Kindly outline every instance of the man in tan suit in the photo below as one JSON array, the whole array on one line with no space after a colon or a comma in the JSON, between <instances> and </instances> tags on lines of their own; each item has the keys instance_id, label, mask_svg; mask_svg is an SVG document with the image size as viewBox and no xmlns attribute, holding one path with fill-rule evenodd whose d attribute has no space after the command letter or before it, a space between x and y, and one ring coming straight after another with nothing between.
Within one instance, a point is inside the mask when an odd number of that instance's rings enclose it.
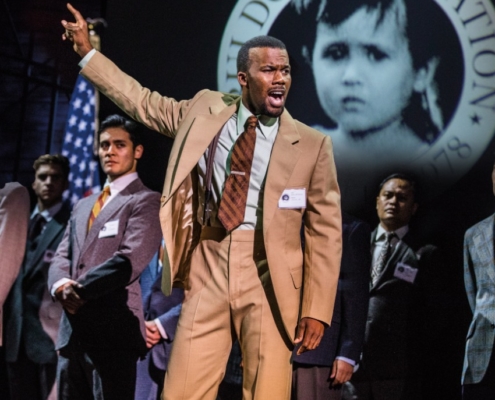
<instances>
[{"instance_id":1,"label":"man in tan suit","mask_svg":"<svg viewBox=\"0 0 495 400\"><path fill-rule=\"evenodd\" d=\"M243 45L238 55L238 80L242 89L242 96L203 90L190 100L176 101L145 89L90 45L85 19L69 5L76 22L61 21L65 31L63 38L73 42L75 51L82 57L82 74L133 118L150 128L176 139L169 160L163 193L160 216L166 247L163 263L163 291L170 294L172 284L185 286L185 297L165 382L163 399L214 399L223 375L234 335L240 339L243 356L243 394L245 399L288 399L290 395L291 371L291 351L294 342L302 343L300 351L312 350L319 345L325 326L330 324L339 273L341 249L341 227L340 200L330 138L293 119L284 108L291 81L289 59L284 43L269 37L256 37ZM244 216L239 224L227 230L225 221L220 222L219 214L225 194L224 185L232 175L250 175L246 202L241 211ZM253 115L258 117L252 169L245 171L230 171L233 149L238 136L242 136L245 123ZM305 251L301 250L301 223L304 227Z\"/></svg>"}]
</instances>

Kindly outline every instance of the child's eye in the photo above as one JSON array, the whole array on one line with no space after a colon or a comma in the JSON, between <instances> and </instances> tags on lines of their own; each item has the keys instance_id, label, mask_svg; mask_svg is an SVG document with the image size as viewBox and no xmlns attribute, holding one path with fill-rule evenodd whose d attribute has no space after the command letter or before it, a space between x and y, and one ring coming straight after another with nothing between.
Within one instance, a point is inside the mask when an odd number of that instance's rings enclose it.
<instances>
[{"instance_id":1,"label":"child's eye","mask_svg":"<svg viewBox=\"0 0 495 400\"><path fill-rule=\"evenodd\" d=\"M379 49L378 47L374 46L367 46L366 48L367 54L370 59L374 61L380 61L386 58L388 58L388 54Z\"/></svg>"},{"instance_id":2,"label":"child's eye","mask_svg":"<svg viewBox=\"0 0 495 400\"><path fill-rule=\"evenodd\" d=\"M333 60L337 61L346 58L349 54L349 50L348 46L342 43L337 43L339 44L333 44L325 48L323 55L324 58L330 58Z\"/></svg>"}]
</instances>

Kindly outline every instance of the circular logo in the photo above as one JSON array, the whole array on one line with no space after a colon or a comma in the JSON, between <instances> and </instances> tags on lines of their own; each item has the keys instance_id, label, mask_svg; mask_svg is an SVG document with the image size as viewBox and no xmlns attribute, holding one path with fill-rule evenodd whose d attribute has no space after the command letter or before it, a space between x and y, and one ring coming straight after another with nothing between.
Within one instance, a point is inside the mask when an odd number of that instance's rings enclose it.
<instances>
[{"instance_id":1,"label":"circular logo","mask_svg":"<svg viewBox=\"0 0 495 400\"><path fill-rule=\"evenodd\" d=\"M350 211L376 195L377 182L392 172L413 172L431 197L453 184L471 168L489 144L495 131L495 9L490 0L423 0L430 3L432 10L422 8L414 14L408 8L420 1L405 0L397 8L399 17L389 24L386 11L369 32L370 42L357 36L354 43L336 42L340 30L361 31L352 26L362 26L362 34L366 35L365 19L359 20L365 13L368 21L374 18L373 10L338 10L322 11L330 2L317 0L238 0L235 5L225 28L220 47L217 74L219 91L240 93L236 70L236 56L241 45L254 36L271 34L272 28L279 27L273 35L284 41L291 56L305 54L310 77L301 79L294 69L291 96L296 96L296 101L290 104L290 112L297 115L298 104L307 111L299 119L332 137L340 185ZM401 66L389 73L385 62L395 57L394 49L388 52L386 44L380 48L380 40L388 37L390 45L401 51L401 36L406 50L405 59L395 64ZM360 56L364 57L351 72L351 66L335 80L330 80L344 64L351 65L354 56L357 61ZM314 3L313 28L309 29L304 15ZM354 90L338 96L340 82L346 80L346 85ZM424 33L429 20L433 19L434 34ZM378 89L359 92L361 88L382 82ZM312 110L322 115L321 119L312 119ZM293 16L283 22L289 11ZM400 26L401 14L406 22ZM353 43L364 44L353 48Z\"/></svg>"}]
</instances>

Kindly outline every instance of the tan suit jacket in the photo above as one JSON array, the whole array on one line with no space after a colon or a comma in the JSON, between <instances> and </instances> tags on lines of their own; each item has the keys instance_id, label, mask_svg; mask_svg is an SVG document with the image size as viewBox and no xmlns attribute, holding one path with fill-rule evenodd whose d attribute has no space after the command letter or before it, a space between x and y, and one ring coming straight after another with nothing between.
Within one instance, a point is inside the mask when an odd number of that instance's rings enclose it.
<instances>
[{"instance_id":1,"label":"tan suit jacket","mask_svg":"<svg viewBox=\"0 0 495 400\"><path fill-rule=\"evenodd\" d=\"M0 252L1 256L0 267L0 345L2 345L2 322L3 318L2 313L3 305L12 285L17 277L24 256L30 205L29 196L27 189L14 181L13 183L7 183L4 188L0 188Z\"/></svg>"},{"instance_id":2,"label":"tan suit jacket","mask_svg":"<svg viewBox=\"0 0 495 400\"><path fill-rule=\"evenodd\" d=\"M269 163L263 202L263 232L268 264L278 306L287 333L293 340L299 317L311 317L330 325L339 274L341 251L341 228L340 197L330 138L295 120L284 110ZM198 200L197 191L197 163L214 137L237 110L240 100L240 96L205 90L201 91L191 100L177 101L144 88L135 80L121 71L101 53L96 53L81 72L87 78L102 92L133 118L150 128L175 139L170 155L163 192L160 219L166 246L163 275L163 291L169 294L173 282L180 282L187 288L194 285L188 278L190 256L198 241L201 227L197 219ZM284 190L291 188L306 188L307 204L306 209L282 209L277 206ZM302 254L300 228L304 220L305 253Z\"/></svg>"}]
</instances>

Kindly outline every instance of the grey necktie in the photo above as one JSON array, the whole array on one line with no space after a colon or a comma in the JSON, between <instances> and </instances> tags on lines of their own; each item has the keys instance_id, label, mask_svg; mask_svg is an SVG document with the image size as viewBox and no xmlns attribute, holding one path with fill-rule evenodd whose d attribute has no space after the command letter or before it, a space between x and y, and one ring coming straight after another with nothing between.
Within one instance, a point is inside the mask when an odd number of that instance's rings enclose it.
<instances>
[{"instance_id":1,"label":"grey necktie","mask_svg":"<svg viewBox=\"0 0 495 400\"><path fill-rule=\"evenodd\" d=\"M375 285L387 261L391 251L392 245L392 241L396 236L395 232L385 232L386 238L384 242L380 252L375 262L373 263L371 275L371 283L373 287Z\"/></svg>"}]
</instances>

